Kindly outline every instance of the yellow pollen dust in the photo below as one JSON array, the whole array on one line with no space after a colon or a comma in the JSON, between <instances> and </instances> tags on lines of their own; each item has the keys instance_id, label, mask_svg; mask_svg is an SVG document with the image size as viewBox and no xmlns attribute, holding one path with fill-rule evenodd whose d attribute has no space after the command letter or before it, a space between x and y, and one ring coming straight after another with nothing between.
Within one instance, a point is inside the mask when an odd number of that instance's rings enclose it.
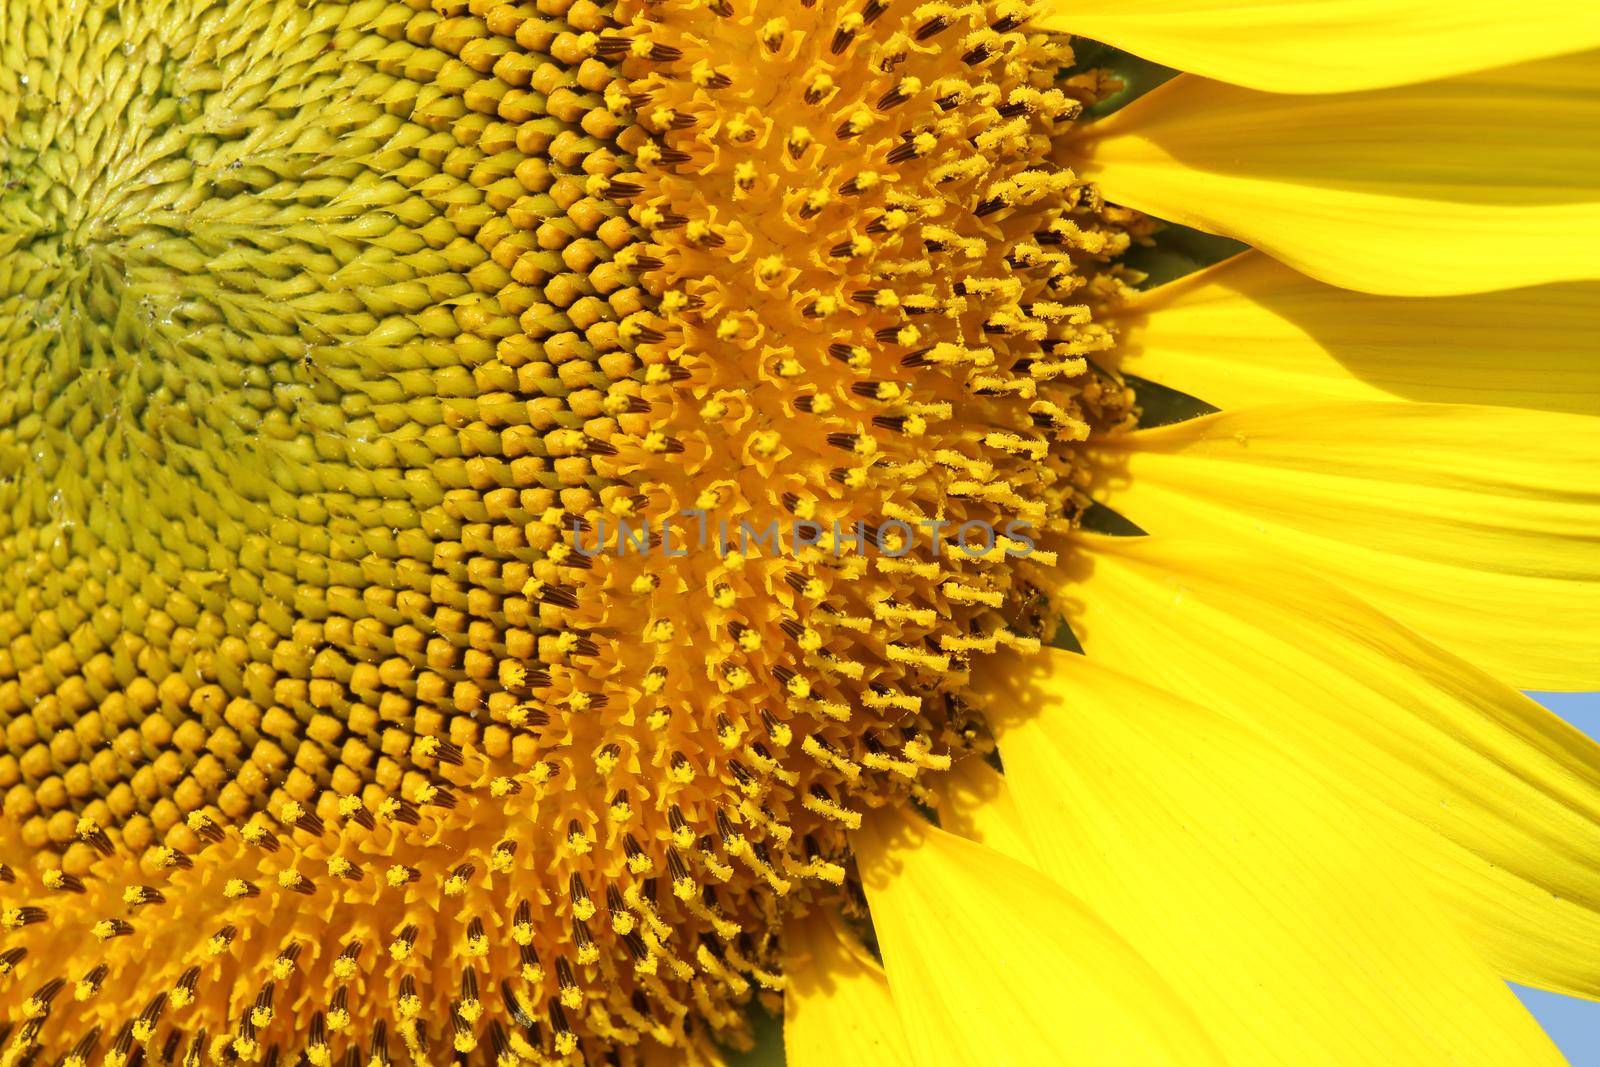
<instances>
[{"instance_id":1,"label":"yellow pollen dust","mask_svg":"<svg viewBox=\"0 0 1600 1067\"><path fill-rule=\"evenodd\" d=\"M0 0L0 653L0 1020L0 1064L391 1064L719 1061L714 1045L742 1042L751 1000L781 1005L784 917L821 903L855 912L848 834L875 805L931 799L923 780L985 741L981 717L961 699L975 661L1000 647L1037 648L1050 545L1087 507L1081 442L1129 423L1131 394L1093 361L1113 340L1095 313L1126 288L1117 259L1142 226L1050 159L1101 80L1061 76L1073 59L1064 39L1031 28L1025 3L800 0Z\"/></svg>"}]
</instances>

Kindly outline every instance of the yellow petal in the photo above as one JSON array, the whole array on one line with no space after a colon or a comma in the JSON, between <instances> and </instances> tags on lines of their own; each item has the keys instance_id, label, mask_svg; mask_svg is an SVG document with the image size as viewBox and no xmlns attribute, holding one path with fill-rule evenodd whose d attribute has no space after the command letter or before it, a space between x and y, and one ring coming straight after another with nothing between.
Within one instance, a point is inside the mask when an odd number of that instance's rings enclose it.
<instances>
[{"instance_id":1,"label":"yellow petal","mask_svg":"<svg viewBox=\"0 0 1600 1067\"><path fill-rule=\"evenodd\" d=\"M1110 44L1140 56L1191 73L1280 93L1329 93L1413 83L1600 46L1600 7L1571 0L1533 0L1517 5L1475 0L1158 0L1053 0L1039 18L1043 25Z\"/></svg>"},{"instance_id":2,"label":"yellow petal","mask_svg":"<svg viewBox=\"0 0 1600 1067\"><path fill-rule=\"evenodd\" d=\"M1464 296L1418 299L1361 294L1319 283L1254 250L1137 296L1119 315L1121 370L1173 387L1223 409L1284 401L1395 400L1482 404L1600 415L1600 359L1595 358L1595 339L1600 336L1600 283L1580 282Z\"/></svg>"},{"instance_id":3,"label":"yellow petal","mask_svg":"<svg viewBox=\"0 0 1600 1067\"><path fill-rule=\"evenodd\" d=\"M1044 871L1126 938L1195 1009L1230 1062L1248 1064L1454 1063L1458 1064L1561 1063L1560 1056L1502 982L1416 886L1407 858L1385 850L1374 828L1268 741L1223 717L1070 653L1048 650L1037 656L1009 656L984 666L979 693L1007 764L1006 778Z\"/></svg>"},{"instance_id":4,"label":"yellow petal","mask_svg":"<svg viewBox=\"0 0 1600 1067\"><path fill-rule=\"evenodd\" d=\"M1401 295L1460 294L1600 277L1600 59L1594 53L1541 61L1422 85L1328 96L1272 95L1185 75L1166 83L1090 129L1085 142L1065 150L1082 172L1098 181L1109 199L1163 218L1243 240L1309 275L1352 289Z\"/></svg>"},{"instance_id":5,"label":"yellow petal","mask_svg":"<svg viewBox=\"0 0 1600 1067\"><path fill-rule=\"evenodd\" d=\"M1432 644L1332 584L1267 557L1255 546L1223 547L1159 538L1084 537L1073 560L1078 573L1059 593L1079 607L1073 624L1090 659L1227 714L1269 736L1296 755L1300 766L1335 785L1394 835L1394 846L1426 869L1430 886L1501 975L1529 985L1600 997L1600 747L1537 704Z\"/></svg>"},{"instance_id":6,"label":"yellow petal","mask_svg":"<svg viewBox=\"0 0 1600 1067\"><path fill-rule=\"evenodd\" d=\"M1275 405L1229 411L1108 441L1098 456L1099 498L1151 534L1182 535L1251 547L1321 574L1518 688L1577 690L1600 686L1600 418L1476 406L1360 403Z\"/></svg>"},{"instance_id":7,"label":"yellow petal","mask_svg":"<svg viewBox=\"0 0 1600 1067\"><path fill-rule=\"evenodd\" d=\"M1002 775L981 758L969 756L958 761L938 784L942 803L939 809L940 825L951 832L1004 854L1036 869L1039 863L1021 827L1020 819Z\"/></svg>"},{"instance_id":8,"label":"yellow petal","mask_svg":"<svg viewBox=\"0 0 1600 1067\"><path fill-rule=\"evenodd\" d=\"M915 1063L955 1067L1057 1063L1158 1065L1221 1063L1191 1012L1133 950L1054 883L1013 859L932 826L915 814L885 808L870 815L852 838L888 977Z\"/></svg>"},{"instance_id":9,"label":"yellow petal","mask_svg":"<svg viewBox=\"0 0 1600 1067\"><path fill-rule=\"evenodd\" d=\"M805 918L787 922L784 928L784 1042L787 1067L840 1067L851 1064L871 1064L886 1067L909 1067L912 1063L884 971L833 913L817 909Z\"/></svg>"}]
</instances>

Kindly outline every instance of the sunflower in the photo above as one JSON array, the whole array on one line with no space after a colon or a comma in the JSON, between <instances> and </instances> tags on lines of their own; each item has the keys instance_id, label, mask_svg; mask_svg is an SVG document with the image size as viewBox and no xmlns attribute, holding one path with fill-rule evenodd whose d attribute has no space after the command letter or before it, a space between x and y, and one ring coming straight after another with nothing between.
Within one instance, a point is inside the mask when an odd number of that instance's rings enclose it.
<instances>
[{"instance_id":1,"label":"sunflower","mask_svg":"<svg viewBox=\"0 0 1600 1067\"><path fill-rule=\"evenodd\" d=\"M1165 0L0 0L0 1065L718 1063L750 1042L754 1007L780 1014L790 1064L1545 1063L1561 1059L1503 980L1600 999L1600 749L1516 691L1600 687L1600 55L1600 10L1561 2ZM1154 285L1155 254L1206 233L1236 238L1238 254ZM1113 49L1186 71L1137 96L1111 68Z\"/></svg>"}]
</instances>

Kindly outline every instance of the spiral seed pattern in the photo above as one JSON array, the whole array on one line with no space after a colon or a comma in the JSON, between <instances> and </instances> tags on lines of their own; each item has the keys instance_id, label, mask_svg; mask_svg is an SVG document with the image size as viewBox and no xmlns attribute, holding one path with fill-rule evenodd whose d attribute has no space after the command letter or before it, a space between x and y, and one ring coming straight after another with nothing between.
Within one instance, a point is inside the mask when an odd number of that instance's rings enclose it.
<instances>
[{"instance_id":1,"label":"spiral seed pattern","mask_svg":"<svg viewBox=\"0 0 1600 1067\"><path fill-rule=\"evenodd\" d=\"M850 904L848 833L873 806L927 796L925 779L983 736L961 693L983 654L1048 632L1031 579L1087 503L1080 444L1130 421L1130 393L1092 363L1114 340L1095 313L1126 288L1117 258L1144 227L1048 158L1101 83L1062 75L1072 54L1015 3L386 0L146 0L104 4L0 6L0 367L0 791L0 1004L12 1019L0 1062L380 1063L707 1060L743 1034L745 1004L783 988L777 953L784 916L822 901ZM780 533L726 552L699 541L708 526ZM656 531L629 551L603 538L626 523Z\"/></svg>"}]
</instances>

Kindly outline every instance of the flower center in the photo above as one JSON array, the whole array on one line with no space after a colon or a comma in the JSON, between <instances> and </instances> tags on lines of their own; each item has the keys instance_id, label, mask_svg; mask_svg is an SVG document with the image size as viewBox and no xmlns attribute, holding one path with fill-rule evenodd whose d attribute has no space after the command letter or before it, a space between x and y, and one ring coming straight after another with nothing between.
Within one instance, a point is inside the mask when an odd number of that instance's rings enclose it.
<instances>
[{"instance_id":1,"label":"flower center","mask_svg":"<svg viewBox=\"0 0 1600 1067\"><path fill-rule=\"evenodd\" d=\"M42 549L82 541L90 500L148 491L129 467L157 468L140 454L161 451L173 425L204 426L208 398L179 385L204 366L203 346L179 343L194 326L184 307L184 266L204 262L174 205L205 146L192 137L161 137L169 127L191 128L196 101L179 87L187 74L164 48L153 26L112 22L99 25L33 27L22 53L29 61L9 69L1 142L6 180L0 192L0 233L6 257L0 292L6 327L4 412L0 438L9 497L25 510L6 516ZM95 32L109 46L107 67L98 77L75 79L58 65L69 58L71 35ZM59 34L39 56L30 53L46 34Z\"/></svg>"},{"instance_id":2,"label":"flower center","mask_svg":"<svg viewBox=\"0 0 1600 1067\"><path fill-rule=\"evenodd\" d=\"M4 147L29 191L5 200L3 455L34 457L0 484L0 580L22 597L0 615L0 789L25 846L0 907L24 1053L163 1042L251 1062L304 1049L314 1064L490 1048L500 1061L734 1036L755 990L781 988L776 937L794 909L847 898L849 832L872 806L902 801L983 731L961 700L969 670L999 645L1034 646L1041 628L1032 578L1085 503L1078 443L1128 420L1127 391L1091 364L1112 340L1093 312L1118 293L1127 221L1048 157L1091 93L1057 80L1071 53L1010 4L490 3L202 4L177 27L129 24L79 4L84 26L55 40L15 29L3 46L52 88L60 119L30 118L26 86L0 86ZM49 1017L67 982L83 1002L70 1024ZM141 61L78 62L85 39Z\"/></svg>"},{"instance_id":3,"label":"flower center","mask_svg":"<svg viewBox=\"0 0 1600 1067\"><path fill-rule=\"evenodd\" d=\"M492 208L423 182L444 177L436 162L462 147L450 128L465 109L379 68L372 45L406 25L389 4L195 4L179 18L149 7L76 5L48 25L14 18L1 147L11 179L3 199L5 384L0 406L0 575L17 600L0 611L0 639L9 645L0 694L12 755L3 766L8 809L31 846L72 842L76 815L86 811L140 848L156 840L193 848L182 817L208 805L235 819L264 806L272 792L307 801L340 778L357 789L383 762L329 745L344 727L315 725L319 714L348 722L383 689L356 668L410 653L449 624L404 595L434 568L434 553L456 536L444 495L467 484L459 428L471 420L478 393L465 359L481 340L466 331L492 262L473 237Z\"/></svg>"}]
</instances>

